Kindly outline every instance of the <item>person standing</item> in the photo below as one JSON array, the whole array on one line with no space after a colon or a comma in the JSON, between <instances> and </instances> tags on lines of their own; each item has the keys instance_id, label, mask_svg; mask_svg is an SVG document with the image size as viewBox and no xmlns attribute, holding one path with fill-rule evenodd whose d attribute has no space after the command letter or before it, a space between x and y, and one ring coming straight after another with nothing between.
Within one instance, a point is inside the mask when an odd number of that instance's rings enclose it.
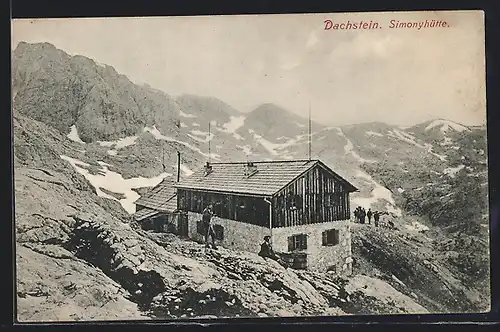
<instances>
[{"instance_id":1,"label":"person standing","mask_svg":"<svg viewBox=\"0 0 500 332\"><path fill-rule=\"evenodd\" d=\"M367 213L368 223L369 224L371 224L372 212L370 207Z\"/></svg>"},{"instance_id":2,"label":"person standing","mask_svg":"<svg viewBox=\"0 0 500 332\"><path fill-rule=\"evenodd\" d=\"M208 248L210 247L209 241L209 237L213 238L212 239L212 247L213 249L217 249L216 245L215 244L215 232L213 228L212 219L213 215L212 206L210 203L204 210L202 216L202 218L205 230L205 247Z\"/></svg>"},{"instance_id":3,"label":"person standing","mask_svg":"<svg viewBox=\"0 0 500 332\"><path fill-rule=\"evenodd\" d=\"M361 208L360 212L361 218L361 223L364 224L365 224L366 212L364 208Z\"/></svg>"},{"instance_id":4,"label":"person standing","mask_svg":"<svg viewBox=\"0 0 500 332\"><path fill-rule=\"evenodd\" d=\"M379 223L380 213L377 211L375 211L373 215L374 221L375 228L376 227L378 227Z\"/></svg>"}]
</instances>

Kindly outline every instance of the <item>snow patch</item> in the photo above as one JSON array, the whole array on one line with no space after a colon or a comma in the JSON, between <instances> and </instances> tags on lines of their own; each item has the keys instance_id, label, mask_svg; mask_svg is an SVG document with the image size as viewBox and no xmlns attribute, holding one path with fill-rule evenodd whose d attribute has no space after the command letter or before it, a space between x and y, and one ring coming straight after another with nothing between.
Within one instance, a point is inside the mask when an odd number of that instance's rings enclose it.
<instances>
[{"instance_id":1,"label":"snow patch","mask_svg":"<svg viewBox=\"0 0 500 332\"><path fill-rule=\"evenodd\" d=\"M363 206L361 207L370 208L374 204L381 200L388 202L385 207L389 213L392 213L399 217L402 215L401 209L397 208L391 192L390 190L382 186L378 183L368 174L360 170L356 170L356 177L364 179L371 183L374 187L371 192L371 197L353 197L352 201L356 205Z\"/></svg>"},{"instance_id":2,"label":"snow patch","mask_svg":"<svg viewBox=\"0 0 500 332\"><path fill-rule=\"evenodd\" d=\"M116 150L110 149L112 150L108 150L107 153L108 154L114 156L116 156L118 152L116 151L118 150Z\"/></svg>"},{"instance_id":3,"label":"snow patch","mask_svg":"<svg viewBox=\"0 0 500 332\"><path fill-rule=\"evenodd\" d=\"M128 137L120 138L120 139L113 141L97 141L98 144L105 147L114 147L115 149L119 149L135 144L138 137L139 136L130 136Z\"/></svg>"},{"instance_id":4,"label":"snow patch","mask_svg":"<svg viewBox=\"0 0 500 332\"><path fill-rule=\"evenodd\" d=\"M76 126L77 125L72 125L70 128L70 132L67 136L69 139L73 141L78 143L85 144L85 142L80 139Z\"/></svg>"},{"instance_id":5,"label":"snow patch","mask_svg":"<svg viewBox=\"0 0 500 332\"><path fill-rule=\"evenodd\" d=\"M181 171L187 176L189 176L193 174L194 173L190 168L189 169L186 165L182 164L180 166Z\"/></svg>"},{"instance_id":6,"label":"snow patch","mask_svg":"<svg viewBox=\"0 0 500 332\"><path fill-rule=\"evenodd\" d=\"M395 281L401 285L405 287L407 287L402 281L395 276L393 275L391 275L391 278Z\"/></svg>"},{"instance_id":7,"label":"snow patch","mask_svg":"<svg viewBox=\"0 0 500 332\"><path fill-rule=\"evenodd\" d=\"M233 137L238 140L244 140L244 138L240 135L237 133L233 133Z\"/></svg>"},{"instance_id":8,"label":"snow patch","mask_svg":"<svg viewBox=\"0 0 500 332\"><path fill-rule=\"evenodd\" d=\"M259 143L267 150L268 150L270 154L275 155L279 155L278 150L281 150L287 147L296 143L298 141L295 139L289 139L287 142L283 143L272 143L265 139L261 136L257 134L254 134L254 137L257 141Z\"/></svg>"},{"instance_id":9,"label":"snow patch","mask_svg":"<svg viewBox=\"0 0 500 332\"><path fill-rule=\"evenodd\" d=\"M190 132L195 135L202 136L208 136L209 134L210 133L198 130L191 130Z\"/></svg>"},{"instance_id":10,"label":"snow patch","mask_svg":"<svg viewBox=\"0 0 500 332\"><path fill-rule=\"evenodd\" d=\"M193 122L192 125L194 127L200 127L200 124L196 123Z\"/></svg>"},{"instance_id":11,"label":"snow patch","mask_svg":"<svg viewBox=\"0 0 500 332\"><path fill-rule=\"evenodd\" d=\"M197 141L202 143L206 143L210 141L214 138L214 134L197 130L192 130L189 132L193 134L194 135L188 134L187 134L189 137ZM202 138L196 137L199 136L204 136L204 138ZM196 136L192 136L195 135L197 135Z\"/></svg>"},{"instance_id":12,"label":"snow patch","mask_svg":"<svg viewBox=\"0 0 500 332\"><path fill-rule=\"evenodd\" d=\"M303 128L307 126L298 122L294 122L295 124L296 125L301 128Z\"/></svg>"},{"instance_id":13,"label":"snow patch","mask_svg":"<svg viewBox=\"0 0 500 332\"><path fill-rule=\"evenodd\" d=\"M218 160L220 160L220 156L217 154L211 153L210 156L206 153L203 152L198 148L186 142L178 140L172 137L166 136L164 136L154 125L152 128L146 127L144 128L144 132L148 132L153 135L156 139L160 140L164 140L177 143L187 147L193 151L194 151L207 158L209 157Z\"/></svg>"},{"instance_id":14,"label":"snow patch","mask_svg":"<svg viewBox=\"0 0 500 332\"><path fill-rule=\"evenodd\" d=\"M369 136L375 136L382 137L385 135L376 132L370 131L366 131L365 134Z\"/></svg>"},{"instance_id":15,"label":"snow patch","mask_svg":"<svg viewBox=\"0 0 500 332\"><path fill-rule=\"evenodd\" d=\"M398 189L397 187L397 191L400 193L403 193L405 190L404 189L399 187Z\"/></svg>"},{"instance_id":16,"label":"snow patch","mask_svg":"<svg viewBox=\"0 0 500 332\"><path fill-rule=\"evenodd\" d=\"M108 163L101 161L97 161L98 164L102 166L111 166L109 167L113 166Z\"/></svg>"},{"instance_id":17,"label":"snow patch","mask_svg":"<svg viewBox=\"0 0 500 332\"><path fill-rule=\"evenodd\" d=\"M187 118L195 118L198 116L190 114L186 113L185 113L181 110L179 110L180 116Z\"/></svg>"},{"instance_id":18,"label":"snow patch","mask_svg":"<svg viewBox=\"0 0 500 332\"><path fill-rule=\"evenodd\" d=\"M441 126L440 130L443 134L447 132L450 128L458 132L467 131L465 130L469 131L470 129L464 126L450 121L444 120L436 120L432 122L425 128L425 132L435 127L440 126Z\"/></svg>"},{"instance_id":19,"label":"snow patch","mask_svg":"<svg viewBox=\"0 0 500 332\"><path fill-rule=\"evenodd\" d=\"M130 214L135 213L135 206L134 202L141 196L136 192L131 189L147 187L153 187L159 184L166 176L173 176L169 173L162 173L156 177L148 178L140 177L128 179L123 179L122 175L118 173L109 170L107 166L103 164L98 174L94 175L84 168L90 166L90 165L77 159L72 158L61 154L61 159L69 162L75 169L79 173L85 177L95 189L98 196L114 200L119 201L123 208ZM118 194L122 194L125 198L119 199L102 191L104 189Z\"/></svg>"},{"instance_id":20,"label":"snow patch","mask_svg":"<svg viewBox=\"0 0 500 332\"><path fill-rule=\"evenodd\" d=\"M365 159L360 156L354 151L354 147L351 141L346 137L341 128L336 127L337 130L339 135L343 137L346 141L347 142L345 146L344 147L345 154L351 154L354 158L362 163L374 163L377 161Z\"/></svg>"},{"instance_id":21,"label":"snow patch","mask_svg":"<svg viewBox=\"0 0 500 332\"><path fill-rule=\"evenodd\" d=\"M428 231L429 229L430 228L416 221L414 221L409 225L405 225L405 226L408 230L420 232L424 231Z\"/></svg>"},{"instance_id":22,"label":"snow patch","mask_svg":"<svg viewBox=\"0 0 500 332\"><path fill-rule=\"evenodd\" d=\"M236 147L242 149L243 151L247 156L252 155L251 146L249 145L240 146L242 145L236 145Z\"/></svg>"},{"instance_id":23,"label":"snow patch","mask_svg":"<svg viewBox=\"0 0 500 332\"><path fill-rule=\"evenodd\" d=\"M456 167L450 167L443 170L443 174L445 174L451 177L452 178L454 178L459 171L465 167L465 165L460 165Z\"/></svg>"},{"instance_id":24,"label":"snow patch","mask_svg":"<svg viewBox=\"0 0 500 332\"><path fill-rule=\"evenodd\" d=\"M187 128L188 127L185 123L181 122L180 123L181 128Z\"/></svg>"},{"instance_id":25,"label":"snow patch","mask_svg":"<svg viewBox=\"0 0 500 332\"><path fill-rule=\"evenodd\" d=\"M223 131L224 131L228 133L235 133L237 129L238 129L243 126L246 118L245 116L230 116L230 121L224 124L223 125Z\"/></svg>"},{"instance_id":26,"label":"snow patch","mask_svg":"<svg viewBox=\"0 0 500 332\"><path fill-rule=\"evenodd\" d=\"M399 131L401 130L394 129L388 133L388 136L399 139L408 143L416 146L420 148L424 149L429 153L435 156L441 160L441 161L445 161L446 160L446 156L440 155L432 151L433 147L431 144L423 143L425 144L420 144L416 141L417 139L412 135L405 132Z\"/></svg>"}]
</instances>

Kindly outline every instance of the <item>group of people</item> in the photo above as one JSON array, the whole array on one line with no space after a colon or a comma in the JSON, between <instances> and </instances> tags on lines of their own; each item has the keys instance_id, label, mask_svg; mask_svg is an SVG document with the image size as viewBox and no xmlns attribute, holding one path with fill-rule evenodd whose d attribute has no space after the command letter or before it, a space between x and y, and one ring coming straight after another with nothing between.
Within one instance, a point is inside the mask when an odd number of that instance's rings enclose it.
<instances>
[{"instance_id":1,"label":"group of people","mask_svg":"<svg viewBox=\"0 0 500 332\"><path fill-rule=\"evenodd\" d=\"M370 225L373 217L375 227L379 226L380 217L384 214L386 214L386 212L374 211L373 213L370 207L367 212L363 207L359 206L354 210L354 214L355 222L363 224L365 224L367 220Z\"/></svg>"}]
</instances>

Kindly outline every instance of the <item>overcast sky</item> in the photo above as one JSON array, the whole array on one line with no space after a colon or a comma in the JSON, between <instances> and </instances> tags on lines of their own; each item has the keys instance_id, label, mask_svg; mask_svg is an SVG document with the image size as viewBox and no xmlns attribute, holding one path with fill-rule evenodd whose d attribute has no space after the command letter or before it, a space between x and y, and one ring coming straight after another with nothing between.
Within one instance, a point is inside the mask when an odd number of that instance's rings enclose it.
<instances>
[{"instance_id":1,"label":"overcast sky","mask_svg":"<svg viewBox=\"0 0 500 332\"><path fill-rule=\"evenodd\" d=\"M485 123L485 71L483 14L479 12L448 12L282 15L153 18L71 19L16 20L13 24L13 48L21 41L32 42L48 42L70 54L80 54L111 66L137 83L147 83L170 94L190 93L218 97L243 112L250 111L262 103L272 102L306 117L311 102L313 120L335 125L380 121L392 124L407 125L439 117L470 125ZM428 29L388 29L390 20L426 20L446 20L451 27ZM324 19L339 23L347 21L356 22L360 20L378 22L383 28L374 30L324 31Z\"/></svg>"}]
</instances>

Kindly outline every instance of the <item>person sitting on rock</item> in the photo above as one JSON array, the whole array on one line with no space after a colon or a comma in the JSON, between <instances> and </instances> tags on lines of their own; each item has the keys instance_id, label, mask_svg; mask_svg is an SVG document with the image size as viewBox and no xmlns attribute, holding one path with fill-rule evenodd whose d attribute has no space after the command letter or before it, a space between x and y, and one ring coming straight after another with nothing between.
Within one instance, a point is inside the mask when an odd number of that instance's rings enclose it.
<instances>
[{"instance_id":1,"label":"person sitting on rock","mask_svg":"<svg viewBox=\"0 0 500 332\"><path fill-rule=\"evenodd\" d=\"M213 228L212 219L213 215L212 206L210 203L203 211L203 213L202 218L205 230L205 245L208 249L210 246L209 241L209 237L213 238L212 239L212 247L213 249L217 249L216 245L215 244L215 232Z\"/></svg>"},{"instance_id":2,"label":"person sitting on rock","mask_svg":"<svg viewBox=\"0 0 500 332\"><path fill-rule=\"evenodd\" d=\"M264 241L261 245L261 248L259 253L257 254L260 256L264 258L269 258L276 261L282 265L282 266L287 267L287 266L283 260L276 253L273 249L272 246L271 242L271 238L270 236L266 236L264 237Z\"/></svg>"},{"instance_id":3,"label":"person sitting on rock","mask_svg":"<svg viewBox=\"0 0 500 332\"><path fill-rule=\"evenodd\" d=\"M261 245L261 249L258 255L265 258L266 257L275 260L280 259L274 251L271 244L271 238L270 236L266 236L264 237L264 241Z\"/></svg>"}]
</instances>

